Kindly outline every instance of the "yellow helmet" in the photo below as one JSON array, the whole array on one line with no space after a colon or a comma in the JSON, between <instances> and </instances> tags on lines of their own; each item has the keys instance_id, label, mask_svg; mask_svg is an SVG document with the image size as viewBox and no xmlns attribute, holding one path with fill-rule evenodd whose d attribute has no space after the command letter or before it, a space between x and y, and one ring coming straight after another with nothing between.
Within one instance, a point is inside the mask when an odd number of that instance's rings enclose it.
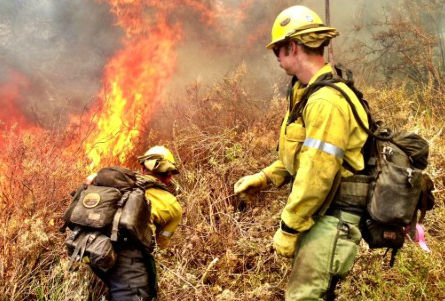
<instances>
[{"instance_id":1,"label":"yellow helmet","mask_svg":"<svg viewBox=\"0 0 445 301\"><path fill-rule=\"evenodd\" d=\"M158 173L172 172L174 174L178 174L179 172L177 169L174 157L170 150L163 146L154 146L144 153L145 154L137 158L140 164L144 166L149 170Z\"/></svg>"},{"instance_id":2,"label":"yellow helmet","mask_svg":"<svg viewBox=\"0 0 445 301\"><path fill-rule=\"evenodd\" d=\"M325 31L323 32L330 31L337 32L335 28L325 26L321 18L312 10L304 6L292 6L282 11L276 18L272 28L271 37L271 42L265 48L272 49L275 44L293 37L311 33Z\"/></svg>"}]
</instances>

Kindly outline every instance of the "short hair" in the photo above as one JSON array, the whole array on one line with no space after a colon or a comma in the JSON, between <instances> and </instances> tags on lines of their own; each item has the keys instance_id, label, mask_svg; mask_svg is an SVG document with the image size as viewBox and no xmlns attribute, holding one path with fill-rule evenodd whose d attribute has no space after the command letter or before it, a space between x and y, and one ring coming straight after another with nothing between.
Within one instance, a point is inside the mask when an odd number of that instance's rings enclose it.
<instances>
[{"instance_id":1,"label":"short hair","mask_svg":"<svg viewBox=\"0 0 445 301\"><path fill-rule=\"evenodd\" d=\"M303 50L306 54L313 55L319 55L323 56L324 54L324 49L326 45L330 43L328 42L329 43L324 43L320 46L316 48L312 48L300 43L301 47L302 45Z\"/></svg>"}]
</instances>

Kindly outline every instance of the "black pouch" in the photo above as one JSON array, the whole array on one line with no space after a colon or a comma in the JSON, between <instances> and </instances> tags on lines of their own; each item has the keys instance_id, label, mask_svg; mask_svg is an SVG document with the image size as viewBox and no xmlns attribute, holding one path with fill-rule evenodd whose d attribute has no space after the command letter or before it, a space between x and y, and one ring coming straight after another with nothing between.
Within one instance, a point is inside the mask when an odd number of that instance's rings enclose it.
<instances>
[{"instance_id":1,"label":"black pouch","mask_svg":"<svg viewBox=\"0 0 445 301\"><path fill-rule=\"evenodd\" d=\"M74 262L86 262L91 266L103 272L106 272L112 268L116 262L117 256L109 237L99 232L90 232L77 229L69 234L65 240L65 244L67 248L70 259L68 270L70 270Z\"/></svg>"},{"instance_id":2,"label":"black pouch","mask_svg":"<svg viewBox=\"0 0 445 301\"><path fill-rule=\"evenodd\" d=\"M392 225L380 223L368 217L361 218L360 227L363 239L366 241L370 248L387 248L398 249L402 247L404 243L404 236L405 238L404 227L396 225Z\"/></svg>"}]
</instances>

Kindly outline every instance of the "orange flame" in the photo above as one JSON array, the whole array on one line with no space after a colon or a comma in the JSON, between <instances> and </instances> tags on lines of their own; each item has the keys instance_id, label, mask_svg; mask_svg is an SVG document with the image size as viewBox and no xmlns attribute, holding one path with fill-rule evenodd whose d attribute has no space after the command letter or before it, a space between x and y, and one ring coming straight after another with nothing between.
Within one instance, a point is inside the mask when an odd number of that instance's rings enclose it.
<instances>
[{"instance_id":1,"label":"orange flame","mask_svg":"<svg viewBox=\"0 0 445 301\"><path fill-rule=\"evenodd\" d=\"M152 20L143 15L144 9L141 1L110 1L111 11L117 18L117 24L125 29L126 37L123 43L125 48L120 51L107 63L103 80L104 86L100 95L100 110L98 114L92 117L97 127L96 135L88 138L85 145L86 151L91 161L90 169L98 167L104 159L117 158L119 163L123 163L134 148L135 138L144 132L144 128L162 98L162 92L173 74L177 59L174 47L176 43L181 37L181 32L179 26L168 24L166 13L161 11L157 12Z\"/></svg>"},{"instance_id":2,"label":"orange flame","mask_svg":"<svg viewBox=\"0 0 445 301\"><path fill-rule=\"evenodd\" d=\"M22 95L29 87L29 83L26 77L22 74L18 72L10 70L8 73L9 82L0 86L0 128L3 134L4 133L12 128L10 127L16 127L18 131L24 131L33 127L19 107L21 107L25 101Z\"/></svg>"},{"instance_id":3,"label":"orange flame","mask_svg":"<svg viewBox=\"0 0 445 301\"><path fill-rule=\"evenodd\" d=\"M11 171L12 167L8 165L3 156L7 149L14 141L9 141L16 137L21 137L25 134L34 135L42 132L41 128L32 124L20 108L26 105L24 96L22 95L29 89L29 81L24 75L16 71L8 70L8 82L0 86L0 148L2 151L0 155L0 186L4 184L6 177ZM0 204L1 202L1 194L0 196Z\"/></svg>"}]
</instances>

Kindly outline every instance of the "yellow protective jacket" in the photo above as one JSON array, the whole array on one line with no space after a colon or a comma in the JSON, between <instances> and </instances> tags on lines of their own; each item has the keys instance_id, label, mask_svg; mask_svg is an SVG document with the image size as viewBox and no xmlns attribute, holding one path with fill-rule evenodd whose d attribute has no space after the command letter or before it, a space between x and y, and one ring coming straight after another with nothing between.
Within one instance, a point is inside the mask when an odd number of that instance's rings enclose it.
<instances>
[{"instance_id":1,"label":"yellow protective jacket","mask_svg":"<svg viewBox=\"0 0 445 301\"><path fill-rule=\"evenodd\" d=\"M281 215L282 219L287 226L301 232L310 228L314 223L313 216L322 205L328 194L336 175L340 168L342 177L353 175L341 166L344 159L356 170L362 170L364 166L364 160L361 150L367 138L367 134L360 127L354 117L350 106L341 94L333 88L323 87L310 95L301 117L287 126L289 111L287 111L280 131L279 150L279 159L263 170L267 177L274 185L279 186L294 178L292 189L285 207ZM363 123L368 126L367 114L354 93L343 83L336 83L350 97ZM305 88L298 80L293 87L293 106L300 100ZM331 66L327 64L313 76L308 85L312 84L319 76L332 71Z\"/></svg>"},{"instance_id":2,"label":"yellow protective jacket","mask_svg":"<svg viewBox=\"0 0 445 301\"><path fill-rule=\"evenodd\" d=\"M145 198L151 202L151 222L156 228L156 240L158 245L162 248L167 247L171 237L180 223L182 216L182 208L174 195L167 191L156 187L145 190Z\"/></svg>"}]
</instances>

